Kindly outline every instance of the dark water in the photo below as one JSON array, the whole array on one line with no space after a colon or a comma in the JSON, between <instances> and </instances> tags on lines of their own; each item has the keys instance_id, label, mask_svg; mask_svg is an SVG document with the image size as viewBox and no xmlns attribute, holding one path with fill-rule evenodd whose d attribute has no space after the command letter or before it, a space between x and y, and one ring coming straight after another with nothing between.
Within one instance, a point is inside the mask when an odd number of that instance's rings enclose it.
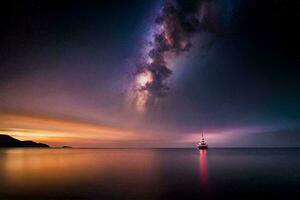
<instances>
[{"instance_id":1,"label":"dark water","mask_svg":"<svg viewBox=\"0 0 300 200\"><path fill-rule=\"evenodd\" d=\"M278 199L296 199L300 192L300 149L210 149L205 151L177 149L54 149L0 149L0 199L137 199L226 199L230 198L239 199L259 199L267 197L272 197Z\"/></svg>"}]
</instances>

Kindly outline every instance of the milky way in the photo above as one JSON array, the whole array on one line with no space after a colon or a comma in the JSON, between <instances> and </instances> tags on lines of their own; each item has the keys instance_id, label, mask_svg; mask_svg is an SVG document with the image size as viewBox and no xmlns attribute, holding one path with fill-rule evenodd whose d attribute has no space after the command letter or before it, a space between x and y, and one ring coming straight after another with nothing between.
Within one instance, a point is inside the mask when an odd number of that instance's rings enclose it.
<instances>
[{"instance_id":1,"label":"milky way","mask_svg":"<svg viewBox=\"0 0 300 200\"><path fill-rule=\"evenodd\" d=\"M136 72L134 73L135 79L133 91L134 100L138 111L142 112L146 111L147 106L151 105L158 100L158 99L167 95L169 88L166 83L167 79L171 76L172 72L169 66L169 62L168 58L171 56L173 60L184 52L189 51L192 46L192 37L198 32L204 30L208 30L207 16L203 15L203 8L205 1L190 1L168 0L164 0L160 14L155 19L155 26L156 28L149 44L150 48L146 53L146 57L144 61L138 65Z\"/></svg>"}]
</instances>

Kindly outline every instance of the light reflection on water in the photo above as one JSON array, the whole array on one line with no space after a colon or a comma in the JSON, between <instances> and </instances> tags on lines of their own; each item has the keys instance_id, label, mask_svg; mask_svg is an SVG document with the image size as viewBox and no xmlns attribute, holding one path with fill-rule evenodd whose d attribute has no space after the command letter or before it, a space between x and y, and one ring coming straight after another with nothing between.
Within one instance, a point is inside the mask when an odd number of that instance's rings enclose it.
<instances>
[{"instance_id":1,"label":"light reflection on water","mask_svg":"<svg viewBox=\"0 0 300 200\"><path fill-rule=\"evenodd\" d=\"M74 191L74 196L83 197L90 196L86 192L97 195L108 195L115 192L141 195L146 194L151 196L151 193L147 194L144 190L150 188L154 185L157 178L154 173L156 168L156 163L153 159L155 152L149 151L101 150L77 149L68 150L66 149L55 149L51 150L45 149L10 149L1 151L0 166L2 176L1 181L2 186L0 190L0 194L3 193L9 196L25 196L30 195L40 197L49 196L49 198L55 196L55 192L65 195L72 197ZM126 186L127 184L135 185L136 191Z\"/></svg>"},{"instance_id":2,"label":"light reflection on water","mask_svg":"<svg viewBox=\"0 0 300 200\"><path fill-rule=\"evenodd\" d=\"M0 199L136 199L204 199L216 199L235 196L240 198L270 195L282 196L296 194L300 183L300 163L299 156L300 150L294 149L289 150L267 149L211 149L202 151L186 149L77 149L0 149Z\"/></svg>"},{"instance_id":3,"label":"light reflection on water","mask_svg":"<svg viewBox=\"0 0 300 200\"><path fill-rule=\"evenodd\" d=\"M207 174L206 157L206 150L199 150L200 158L200 187L201 191L204 191L205 192L207 188Z\"/></svg>"}]
</instances>

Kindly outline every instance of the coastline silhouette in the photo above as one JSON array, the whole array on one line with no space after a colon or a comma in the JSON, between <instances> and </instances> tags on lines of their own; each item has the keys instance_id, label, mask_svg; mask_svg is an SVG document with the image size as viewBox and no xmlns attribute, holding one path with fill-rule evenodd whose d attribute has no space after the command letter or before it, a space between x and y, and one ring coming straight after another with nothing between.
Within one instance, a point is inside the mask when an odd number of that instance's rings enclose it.
<instances>
[{"instance_id":1,"label":"coastline silhouette","mask_svg":"<svg viewBox=\"0 0 300 200\"><path fill-rule=\"evenodd\" d=\"M46 144L41 143L37 143L33 141L21 141L12 137L8 135L0 134L0 148L5 147L34 147L45 148L49 148L50 146Z\"/></svg>"}]
</instances>

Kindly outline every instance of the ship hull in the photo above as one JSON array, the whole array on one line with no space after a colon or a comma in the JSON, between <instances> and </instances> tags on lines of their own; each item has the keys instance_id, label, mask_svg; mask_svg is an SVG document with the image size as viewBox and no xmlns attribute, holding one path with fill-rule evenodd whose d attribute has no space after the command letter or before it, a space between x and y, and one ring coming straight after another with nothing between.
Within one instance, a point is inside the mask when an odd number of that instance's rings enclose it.
<instances>
[{"instance_id":1,"label":"ship hull","mask_svg":"<svg viewBox=\"0 0 300 200\"><path fill-rule=\"evenodd\" d=\"M199 150L208 149L208 146L198 146L198 148Z\"/></svg>"}]
</instances>

